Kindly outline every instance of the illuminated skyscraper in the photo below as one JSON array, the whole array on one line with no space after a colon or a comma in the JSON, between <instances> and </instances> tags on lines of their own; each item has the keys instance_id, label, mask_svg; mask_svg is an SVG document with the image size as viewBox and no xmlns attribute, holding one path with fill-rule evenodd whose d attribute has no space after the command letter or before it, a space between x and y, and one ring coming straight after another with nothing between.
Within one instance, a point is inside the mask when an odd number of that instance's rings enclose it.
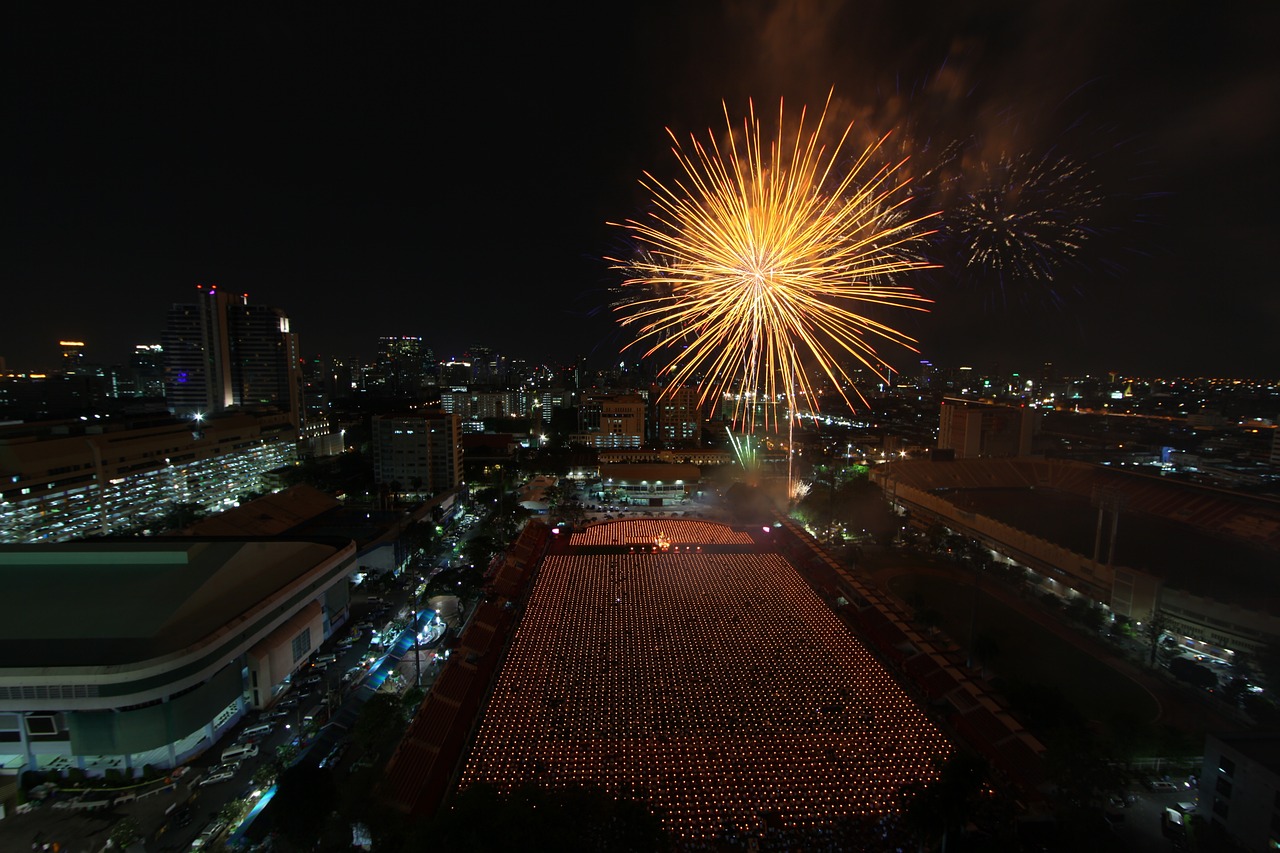
<instances>
[{"instance_id":1,"label":"illuminated skyscraper","mask_svg":"<svg viewBox=\"0 0 1280 853\"><path fill-rule=\"evenodd\" d=\"M425 388L433 384L436 372L433 353L430 347L426 346L420 336L381 336L379 340L376 361L371 378L372 385L371 389L376 395L401 399L416 400L421 399Z\"/></svg>"},{"instance_id":2,"label":"illuminated skyscraper","mask_svg":"<svg viewBox=\"0 0 1280 853\"><path fill-rule=\"evenodd\" d=\"M62 358L60 366L63 372L70 374L79 372L84 366L84 351L85 343L81 341L60 340L59 345Z\"/></svg>"},{"instance_id":3,"label":"illuminated skyscraper","mask_svg":"<svg viewBox=\"0 0 1280 853\"><path fill-rule=\"evenodd\" d=\"M232 294L212 286L196 286L201 296L195 304L173 304L163 339L166 396L169 409L178 414L196 414L220 411L233 406L249 407L268 404L290 414L291 422L302 430L302 384L297 336L290 329L289 319L281 309L248 304L247 294Z\"/></svg>"}]
</instances>

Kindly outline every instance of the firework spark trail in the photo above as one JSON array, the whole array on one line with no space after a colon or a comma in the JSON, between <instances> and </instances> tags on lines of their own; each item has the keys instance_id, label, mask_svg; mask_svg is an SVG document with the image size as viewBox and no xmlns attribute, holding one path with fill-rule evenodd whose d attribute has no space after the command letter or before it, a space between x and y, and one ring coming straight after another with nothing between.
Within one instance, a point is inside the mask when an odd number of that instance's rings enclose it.
<instances>
[{"instance_id":1,"label":"firework spark trail","mask_svg":"<svg viewBox=\"0 0 1280 853\"><path fill-rule=\"evenodd\" d=\"M752 103L739 130L723 105L728 137L723 147L710 133L707 144L692 136L688 148L668 129L683 175L669 187L646 171L641 183L650 193L654 209L646 220L610 224L627 229L642 250L631 260L608 259L629 275L624 284L647 289L647 296L621 306L621 325L637 327L631 346L645 346L648 358L678 340L683 345L660 370L671 389L703 379L700 405L737 387L734 418L755 427L757 394L771 404L783 397L793 419L801 396L809 399L810 414L816 414L817 398L804 367L807 359L830 380L852 409L844 388L854 386L843 362L849 356L878 373L879 358L870 339L882 339L914 350L915 339L853 309L861 305L922 310L930 300L891 280L897 274L936 266L919 258L912 245L927 236L920 224L938 214L907 215L906 182L895 175L904 162L871 165L887 136L867 146L847 169L841 154L853 124L846 127L829 155L819 141L831 95L814 129L806 136L803 109L793 137L785 132L783 108L779 102L776 139L765 141ZM764 426L779 418L764 407Z\"/></svg>"}]
</instances>

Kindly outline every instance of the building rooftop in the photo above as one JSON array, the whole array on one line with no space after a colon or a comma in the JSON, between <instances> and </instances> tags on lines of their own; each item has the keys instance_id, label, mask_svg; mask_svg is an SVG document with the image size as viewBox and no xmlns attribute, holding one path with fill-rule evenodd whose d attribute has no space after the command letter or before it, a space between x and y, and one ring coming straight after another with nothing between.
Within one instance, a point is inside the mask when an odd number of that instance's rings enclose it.
<instances>
[{"instance_id":1,"label":"building rooftop","mask_svg":"<svg viewBox=\"0 0 1280 853\"><path fill-rule=\"evenodd\" d=\"M1212 736L1222 743L1239 751L1268 769L1272 773L1280 775L1280 732L1262 732L1214 733Z\"/></svg>"},{"instance_id":2,"label":"building rooftop","mask_svg":"<svg viewBox=\"0 0 1280 853\"><path fill-rule=\"evenodd\" d=\"M295 583L346 546L345 542L212 540L164 540L96 541L47 545L0 545L0 582L12 604L0 624L0 668L124 665L180 652L222 630Z\"/></svg>"}]
</instances>

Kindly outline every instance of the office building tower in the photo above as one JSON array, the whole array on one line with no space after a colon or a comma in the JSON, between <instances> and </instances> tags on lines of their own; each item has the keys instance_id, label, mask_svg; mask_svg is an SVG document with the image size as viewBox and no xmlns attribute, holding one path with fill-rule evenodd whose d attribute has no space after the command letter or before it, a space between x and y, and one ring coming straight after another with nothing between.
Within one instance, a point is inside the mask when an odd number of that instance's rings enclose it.
<instances>
[{"instance_id":1,"label":"office building tower","mask_svg":"<svg viewBox=\"0 0 1280 853\"><path fill-rule=\"evenodd\" d=\"M471 361L451 359L440 363L439 368L439 383L442 387L447 386L457 389L469 387L473 380Z\"/></svg>"},{"instance_id":2,"label":"office building tower","mask_svg":"<svg viewBox=\"0 0 1280 853\"><path fill-rule=\"evenodd\" d=\"M458 488L463 480L461 418L437 408L418 411L373 416L373 449L375 482L394 491L412 490L419 493L436 494Z\"/></svg>"},{"instance_id":3,"label":"office building tower","mask_svg":"<svg viewBox=\"0 0 1280 853\"><path fill-rule=\"evenodd\" d=\"M698 389L693 387L663 388L654 385L651 395L654 402L654 445L661 448L690 447L697 446L701 440L702 418Z\"/></svg>"},{"instance_id":4,"label":"office building tower","mask_svg":"<svg viewBox=\"0 0 1280 853\"><path fill-rule=\"evenodd\" d=\"M506 379L506 360L487 346L473 346L468 349L467 358L471 365L471 377L470 381L473 385L490 386L501 385Z\"/></svg>"},{"instance_id":5,"label":"office building tower","mask_svg":"<svg viewBox=\"0 0 1280 853\"><path fill-rule=\"evenodd\" d=\"M233 406L248 407L268 405L288 413L295 427L302 428L302 383L297 336L291 331L288 317L278 308L248 304L247 294L233 294L213 286L198 286L199 298L192 304L175 304L171 307L163 341L166 397L170 410L183 416L221 411Z\"/></svg>"},{"instance_id":6,"label":"office building tower","mask_svg":"<svg viewBox=\"0 0 1280 853\"><path fill-rule=\"evenodd\" d=\"M1037 410L1005 406L977 404L962 399L946 398L941 403L938 445L939 450L954 451L955 459L970 459L982 457L1014 457L1030 455L1037 421Z\"/></svg>"},{"instance_id":7,"label":"office building tower","mask_svg":"<svg viewBox=\"0 0 1280 853\"><path fill-rule=\"evenodd\" d=\"M65 340L60 340L59 344L61 355L60 369L65 373L69 374L78 372L84 367L84 351L85 343L81 341Z\"/></svg>"},{"instance_id":8,"label":"office building tower","mask_svg":"<svg viewBox=\"0 0 1280 853\"><path fill-rule=\"evenodd\" d=\"M426 346L420 336L383 336L379 338L377 354L367 389L376 396L407 400L420 400L426 387L434 384L436 372L433 353L430 347Z\"/></svg>"},{"instance_id":9,"label":"office building tower","mask_svg":"<svg viewBox=\"0 0 1280 853\"><path fill-rule=\"evenodd\" d=\"M645 444L645 418L647 403L644 397L639 394L589 394L583 394L579 409L579 432L570 438L571 443L580 443L597 449L616 448L638 448Z\"/></svg>"},{"instance_id":10,"label":"office building tower","mask_svg":"<svg viewBox=\"0 0 1280 853\"><path fill-rule=\"evenodd\" d=\"M163 349L160 344L140 344L135 346L128 367L122 374L117 393L118 397L161 398L165 397Z\"/></svg>"}]
</instances>

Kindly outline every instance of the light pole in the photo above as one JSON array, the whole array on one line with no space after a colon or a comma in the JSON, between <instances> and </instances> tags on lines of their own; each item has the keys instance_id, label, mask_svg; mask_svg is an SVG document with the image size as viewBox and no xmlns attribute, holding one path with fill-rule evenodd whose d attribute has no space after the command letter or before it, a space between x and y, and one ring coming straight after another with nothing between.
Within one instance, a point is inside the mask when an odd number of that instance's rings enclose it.
<instances>
[{"instance_id":1,"label":"light pole","mask_svg":"<svg viewBox=\"0 0 1280 853\"><path fill-rule=\"evenodd\" d=\"M419 644L419 613L416 603L413 614L413 637L415 657L415 686L421 688L421 668Z\"/></svg>"}]
</instances>

